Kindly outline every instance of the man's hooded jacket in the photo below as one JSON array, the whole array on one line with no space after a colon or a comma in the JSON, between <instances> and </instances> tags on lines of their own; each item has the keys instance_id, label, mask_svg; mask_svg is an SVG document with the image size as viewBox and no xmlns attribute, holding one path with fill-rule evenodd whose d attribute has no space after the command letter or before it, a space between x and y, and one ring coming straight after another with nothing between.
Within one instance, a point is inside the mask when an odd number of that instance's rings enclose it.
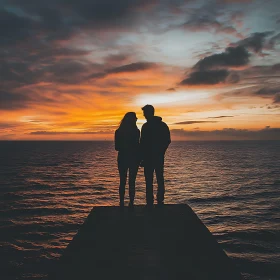
<instances>
[{"instance_id":1,"label":"man's hooded jacket","mask_svg":"<svg viewBox=\"0 0 280 280\"><path fill-rule=\"evenodd\" d=\"M163 122L161 117L155 116L150 119L148 119L146 123L142 125L140 144L141 152L144 159L147 158L155 157L159 156L163 156L166 150L171 142L170 133L168 126Z\"/></svg>"}]
</instances>

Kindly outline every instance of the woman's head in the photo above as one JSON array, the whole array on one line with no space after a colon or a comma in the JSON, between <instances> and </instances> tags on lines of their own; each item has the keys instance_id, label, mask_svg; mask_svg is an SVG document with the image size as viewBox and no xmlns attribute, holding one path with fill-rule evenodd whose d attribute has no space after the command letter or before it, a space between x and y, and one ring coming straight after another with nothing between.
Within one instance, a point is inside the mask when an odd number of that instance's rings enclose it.
<instances>
[{"instance_id":1,"label":"woman's head","mask_svg":"<svg viewBox=\"0 0 280 280\"><path fill-rule=\"evenodd\" d=\"M135 112L127 112L124 116L120 123L120 128L125 128L136 127L136 123L137 119L136 114Z\"/></svg>"}]
</instances>

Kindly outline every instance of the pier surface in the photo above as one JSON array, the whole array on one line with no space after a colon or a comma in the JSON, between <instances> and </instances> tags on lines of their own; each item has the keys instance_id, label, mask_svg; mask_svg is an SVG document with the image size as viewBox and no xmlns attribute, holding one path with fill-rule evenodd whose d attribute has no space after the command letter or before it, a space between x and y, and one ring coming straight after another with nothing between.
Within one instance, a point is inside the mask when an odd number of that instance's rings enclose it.
<instances>
[{"instance_id":1,"label":"pier surface","mask_svg":"<svg viewBox=\"0 0 280 280\"><path fill-rule=\"evenodd\" d=\"M154 208L149 211L143 206L135 206L133 211L126 207L122 210L118 207L94 207L87 219L66 249L55 270L50 275L50 279L63 279L67 280L76 279L82 280L89 279L118 279L145 280L154 279L165 280L186 279L231 280L242 279L240 274L208 230L195 214L190 207L184 204L178 205L166 205L160 208Z\"/></svg>"}]
</instances>

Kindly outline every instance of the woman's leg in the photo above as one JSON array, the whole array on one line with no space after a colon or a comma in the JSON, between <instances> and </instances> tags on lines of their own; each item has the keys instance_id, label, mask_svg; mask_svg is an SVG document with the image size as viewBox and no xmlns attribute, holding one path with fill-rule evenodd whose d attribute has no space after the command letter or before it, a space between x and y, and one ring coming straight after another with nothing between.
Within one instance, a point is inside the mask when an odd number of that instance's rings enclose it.
<instances>
[{"instance_id":1,"label":"woman's leg","mask_svg":"<svg viewBox=\"0 0 280 280\"><path fill-rule=\"evenodd\" d=\"M120 176L119 191L120 205L123 206L124 202L125 191L125 187L127 178L127 175L128 167L124 165L119 162L118 164L119 176Z\"/></svg>"},{"instance_id":2,"label":"woman's leg","mask_svg":"<svg viewBox=\"0 0 280 280\"><path fill-rule=\"evenodd\" d=\"M132 204L133 206L135 195L135 183L138 170L139 166L137 162L136 164L132 164L129 168L129 192L130 204Z\"/></svg>"}]
</instances>

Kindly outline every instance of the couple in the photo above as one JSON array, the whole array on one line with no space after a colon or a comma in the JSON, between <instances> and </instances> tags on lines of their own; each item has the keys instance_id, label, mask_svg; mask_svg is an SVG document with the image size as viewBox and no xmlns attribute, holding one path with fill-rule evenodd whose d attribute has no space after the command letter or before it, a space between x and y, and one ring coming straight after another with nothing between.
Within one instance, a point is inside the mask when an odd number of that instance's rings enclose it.
<instances>
[{"instance_id":1,"label":"couple","mask_svg":"<svg viewBox=\"0 0 280 280\"><path fill-rule=\"evenodd\" d=\"M158 185L157 194L157 205L164 205L164 195L165 191L164 184L164 158L165 152L171 142L169 127L163 122L161 117L154 116L154 107L151 105L146 105L142 108L143 114L147 121L142 127L140 136L140 132L136 125L137 118L135 112L130 112L126 113L121 122L119 127L115 133L115 148L118 152L118 167L120 179L119 191L120 205L122 208L124 205L125 187L127 178L127 173L129 170L129 195L130 201L129 206L133 208L135 193L135 184L136 176L138 171L139 165L144 167L144 172L146 184L146 203L148 207L152 207L154 202L153 187L153 176L155 170Z\"/></svg>"}]
</instances>

